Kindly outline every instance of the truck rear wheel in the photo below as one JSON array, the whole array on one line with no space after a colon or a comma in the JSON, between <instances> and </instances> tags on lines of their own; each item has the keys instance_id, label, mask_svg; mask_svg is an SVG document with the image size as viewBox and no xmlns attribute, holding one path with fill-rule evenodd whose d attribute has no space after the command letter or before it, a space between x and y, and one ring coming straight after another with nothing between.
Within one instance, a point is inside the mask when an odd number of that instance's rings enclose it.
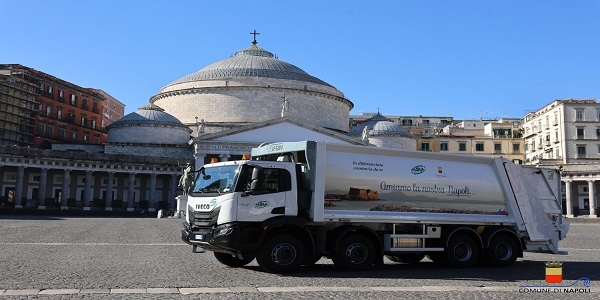
<instances>
[{"instance_id":1,"label":"truck rear wheel","mask_svg":"<svg viewBox=\"0 0 600 300\"><path fill-rule=\"evenodd\" d=\"M332 259L335 265L340 268L346 270L364 270L370 267L375 262L376 256L376 250L371 240L364 236L358 235L351 235L343 239Z\"/></svg>"},{"instance_id":2,"label":"truck rear wheel","mask_svg":"<svg viewBox=\"0 0 600 300\"><path fill-rule=\"evenodd\" d=\"M484 260L485 264L496 267L506 267L512 265L516 260L519 252L518 245L514 238L509 237L505 234L500 234L493 237L490 241L489 246L486 250Z\"/></svg>"},{"instance_id":3,"label":"truck rear wheel","mask_svg":"<svg viewBox=\"0 0 600 300\"><path fill-rule=\"evenodd\" d=\"M444 252L444 257L443 261L447 264L452 267L468 267L472 266L477 262L479 255L479 245L471 238L463 234L458 233L451 238L445 251Z\"/></svg>"},{"instance_id":4,"label":"truck rear wheel","mask_svg":"<svg viewBox=\"0 0 600 300\"><path fill-rule=\"evenodd\" d=\"M227 266L235 268L241 267L246 265L254 260L254 258L241 259L236 256L230 254L217 252L214 252L214 255L217 260L221 263Z\"/></svg>"},{"instance_id":5,"label":"truck rear wheel","mask_svg":"<svg viewBox=\"0 0 600 300\"><path fill-rule=\"evenodd\" d=\"M266 241L260 250L256 258L259 265L266 271L272 273L287 273L296 271L304 260L304 251L302 243L296 238L290 235L279 234L271 237Z\"/></svg>"}]
</instances>

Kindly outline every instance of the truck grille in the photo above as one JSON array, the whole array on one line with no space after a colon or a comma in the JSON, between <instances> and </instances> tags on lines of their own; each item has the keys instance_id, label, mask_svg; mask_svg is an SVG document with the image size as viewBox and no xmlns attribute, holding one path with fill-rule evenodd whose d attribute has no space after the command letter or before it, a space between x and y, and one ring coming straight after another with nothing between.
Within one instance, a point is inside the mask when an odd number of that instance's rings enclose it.
<instances>
[{"instance_id":1,"label":"truck grille","mask_svg":"<svg viewBox=\"0 0 600 300\"><path fill-rule=\"evenodd\" d=\"M192 226L205 226L209 227L215 225L217 222L218 217L220 209L221 208L218 208L210 212L196 212L192 209L188 209L188 214L190 217L190 221Z\"/></svg>"}]
</instances>

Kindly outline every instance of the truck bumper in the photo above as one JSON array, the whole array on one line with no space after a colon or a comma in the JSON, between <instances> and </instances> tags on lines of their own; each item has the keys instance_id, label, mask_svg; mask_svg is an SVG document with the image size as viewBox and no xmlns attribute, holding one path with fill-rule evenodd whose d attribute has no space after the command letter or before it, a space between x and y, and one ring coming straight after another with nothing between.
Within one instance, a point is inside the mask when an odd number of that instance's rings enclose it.
<instances>
[{"instance_id":1,"label":"truck bumper","mask_svg":"<svg viewBox=\"0 0 600 300\"><path fill-rule=\"evenodd\" d=\"M221 252L236 254L239 249L241 231L239 225L234 223L221 225L213 228L193 228L185 221L181 230L181 237L184 242L191 245L195 245L210 251Z\"/></svg>"}]
</instances>

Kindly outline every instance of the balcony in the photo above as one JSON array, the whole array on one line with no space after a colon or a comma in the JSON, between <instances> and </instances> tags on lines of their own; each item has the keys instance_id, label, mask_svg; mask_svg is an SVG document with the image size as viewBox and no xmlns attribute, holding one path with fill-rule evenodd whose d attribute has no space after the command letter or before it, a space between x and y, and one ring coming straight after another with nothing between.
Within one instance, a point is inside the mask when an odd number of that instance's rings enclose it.
<instances>
[{"instance_id":1,"label":"balcony","mask_svg":"<svg viewBox=\"0 0 600 300\"><path fill-rule=\"evenodd\" d=\"M493 154L501 154L504 152L501 150L493 150Z\"/></svg>"},{"instance_id":2,"label":"balcony","mask_svg":"<svg viewBox=\"0 0 600 300\"><path fill-rule=\"evenodd\" d=\"M578 153L576 157L576 158L580 159L584 159L587 158L587 154L584 154Z\"/></svg>"}]
</instances>

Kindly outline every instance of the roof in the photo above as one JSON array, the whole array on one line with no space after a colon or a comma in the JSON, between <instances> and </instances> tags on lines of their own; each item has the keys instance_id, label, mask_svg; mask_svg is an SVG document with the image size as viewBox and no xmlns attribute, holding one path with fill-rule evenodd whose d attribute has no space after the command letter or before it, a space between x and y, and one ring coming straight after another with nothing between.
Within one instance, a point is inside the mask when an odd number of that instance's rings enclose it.
<instances>
[{"instance_id":1,"label":"roof","mask_svg":"<svg viewBox=\"0 0 600 300\"><path fill-rule=\"evenodd\" d=\"M362 123L356 126L349 131L348 136L361 136L366 126L369 132L369 136L398 136L413 137L410 131L395 123L390 120L382 115L378 113L376 115L366 120Z\"/></svg>"},{"instance_id":2,"label":"roof","mask_svg":"<svg viewBox=\"0 0 600 300\"><path fill-rule=\"evenodd\" d=\"M301 69L294 65L278 59L270 52L263 49L255 44L243 50L238 51L229 58L216 62L205 67L194 73L189 74L170 83L166 87L180 83L207 80L247 77L253 77L268 78L300 81L334 87L322 80L310 75Z\"/></svg>"},{"instance_id":3,"label":"roof","mask_svg":"<svg viewBox=\"0 0 600 300\"><path fill-rule=\"evenodd\" d=\"M191 131L190 129L179 120L173 116L163 111L163 109L156 105L152 104L148 104L131 113L124 116L123 117L107 126L107 129L118 127L140 125L149 125L153 126L161 124L162 125L167 125L177 127L185 128Z\"/></svg>"}]
</instances>

